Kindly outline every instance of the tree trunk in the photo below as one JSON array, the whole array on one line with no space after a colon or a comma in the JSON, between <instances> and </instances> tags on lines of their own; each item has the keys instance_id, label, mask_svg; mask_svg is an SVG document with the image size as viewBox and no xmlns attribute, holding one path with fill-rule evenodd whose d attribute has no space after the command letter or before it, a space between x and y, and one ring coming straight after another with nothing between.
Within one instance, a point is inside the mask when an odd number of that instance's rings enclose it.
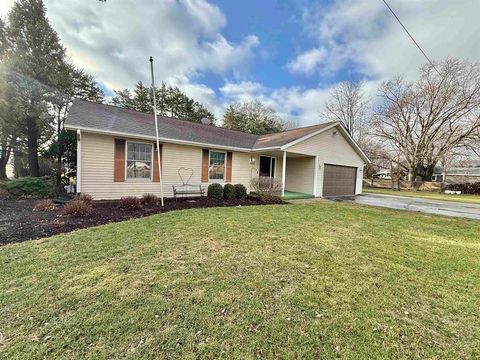
<instances>
[{"instance_id":1,"label":"tree trunk","mask_svg":"<svg viewBox=\"0 0 480 360\"><path fill-rule=\"evenodd\" d=\"M415 187L415 183L418 172L418 168L414 165L409 167L408 178L409 181L412 189L416 188Z\"/></svg>"},{"instance_id":2,"label":"tree trunk","mask_svg":"<svg viewBox=\"0 0 480 360\"><path fill-rule=\"evenodd\" d=\"M434 170L435 164L428 164L425 171L425 176L424 180L427 181L431 181L432 176L434 172Z\"/></svg>"},{"instance_id":3,"label":"tree trunk","mask_svg":"<svg viewBox=\"0 0 480 360\"><path fill-rule=\"evenodd\" d=\"M26 123L27 125L27 130L28 160L29 172L30 176L36 177L40 176L38 156L38 128L35 119L28 118Z\"/></svg>"},{"instance_id":4,"label":"tree trunk","mask_svg":"<svg viewBox=\"0 0 480 360\"><path fill-rule=\"evenodd\" d=\"M7 179L6 168L6 164L7 166L10 157L11 151L11 147L7 145L7 140L3 141L2 141L0 153L0 179Z\"/></svg>"}]
</instances>

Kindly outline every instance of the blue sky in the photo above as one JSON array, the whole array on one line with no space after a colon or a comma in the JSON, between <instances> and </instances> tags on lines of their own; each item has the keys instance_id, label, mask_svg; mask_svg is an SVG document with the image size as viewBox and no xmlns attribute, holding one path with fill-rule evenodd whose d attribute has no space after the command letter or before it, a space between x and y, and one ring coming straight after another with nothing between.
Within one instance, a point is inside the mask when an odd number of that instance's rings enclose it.
<instances>
[{"instance_id":1,"label":"blue sky","mask_svg":"<svg viewBox=\"0 0 480 360\"><path fill-rule=\"evenodd\" d=\"M287 120L297 122L299 126L322 122L321 113L333 87L341 80L364 80L366 92L374 98L379 83L398 75L413 79L425 60L380 0L340 0L320 1L298 0L283 1L277 0L160 0L145 2L129 0L86 1L64 0L44 0L50 22L59 35L73 62L93 75L110 96L115 89L132 88L137 81L149 82L149 56L154 55L156 78L177 85L190 96L203 103L220 119L225 108L231 102L259 99L274 109ZM480 5L479 0L389 0L390 4L432 59L439 60L450 57L479 61ZM5 15L14 0L1 0L0 14Z\"/></svg>"}]
</instances>

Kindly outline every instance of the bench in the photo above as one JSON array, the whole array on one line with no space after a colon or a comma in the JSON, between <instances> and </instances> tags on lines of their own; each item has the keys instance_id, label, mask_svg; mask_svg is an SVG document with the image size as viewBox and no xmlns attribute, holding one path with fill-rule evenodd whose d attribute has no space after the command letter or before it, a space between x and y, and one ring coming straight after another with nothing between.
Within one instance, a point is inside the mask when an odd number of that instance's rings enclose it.
<instances>
[{"instance_id":1,"label":"bench","mask_svg":"<svg viewBox=\"0 0 480 360\"><path fill-rule=\"evenodd\" d=\"M172 185L174 197L176 200L178 195L188 196L191 195L199 195L203 197L205 193L205 189L200 185L183 184L181 185Z\"/></svg>"}]
</instances>

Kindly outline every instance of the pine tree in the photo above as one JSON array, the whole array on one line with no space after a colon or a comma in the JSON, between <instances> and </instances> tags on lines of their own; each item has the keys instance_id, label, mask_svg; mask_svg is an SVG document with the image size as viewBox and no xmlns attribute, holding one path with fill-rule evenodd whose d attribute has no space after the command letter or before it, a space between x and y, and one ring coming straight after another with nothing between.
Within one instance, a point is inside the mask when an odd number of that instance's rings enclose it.
<instances>
[{"instance_id":1,"label":"pine tree","mask_svg":"<svg viewBox=\"0 0 480 360\"><path fill-rule=\"evenodd\" d=\"M45 154L49 157L56 159L56 182L57 186L61 185L63 169L65 164L70 167L72 163L71 158L70 149L76 145L68 142L76 142L76 138L64 130L64 124L72 98L78 98L91 101L102 102L104 98L103 92L96 84L96 82L92 76L77 68L69 63L58 76L57 80L60 91L58 91L51 101L52 111L54 113L56 125L56 133L54 138Z\"/></svg>"},{"instance_id":2,"label":"pine tree","mask_svg":"<svg viewBox=\"0 0 480 360\"><path fill-rule=\"evenodd\" d=\"M152 104L153 106L151 87L145 87L142 82L138 82L134 90L132 99L134 108L138 111L145 112L152 112Z\"/></svg>"},{"instance_id":3,"label":"pine tree","mask_svg":"<svg viewBox=\"0 0 480 360\"><path fill-rule=\"evenodd\" d=\"M215 119L213 114L202 104L190 98L180 90L177 86L163 84L156 88L157 110L159 115L173 117L194 122L200 122L202 118L208 118L214 123ZM114 105L137 111L152 113L153 108L153 98L151 92L151 87L145 87L142 82L138 82L135 86L133 93L127 89L115 91L115 96L111 99Z\"/></svg>"},{"instance_id":4,"label":"pine tree","mask_svg":"<svg viewBox=\"0 0 480 360\"><path fill-rule=\"evenodd\" d=\"M282 131L286 129L286 122L279 117L273 110L258 100L241 103L237 103L229 105L226 110L223 117L223 127L228 129L237 130L258 135L262 135Z\"/></svg>"},{"instance_id":5,"label":"pine tree","mask_svg":"<svg viewBox=\"0 0 480 360\"><path fill-rule=\"evenodd\" d=\"M51 137L54 118L48 111L49 103L61 90L63 79L58 75L65 72L66 65L65 56L65 50L61 44L57 34L50 25L46 16L46 10L42 0L17 0L8 15L6 35L7 39L7 48L5 52L5 61L7 68L7 81L16 93L16 98L21 100L21 116L17 119L20 140L26 143L28 150L28 163L30 176L39 176L38 152L40 145Z\"/></svg>"}]
</instances>

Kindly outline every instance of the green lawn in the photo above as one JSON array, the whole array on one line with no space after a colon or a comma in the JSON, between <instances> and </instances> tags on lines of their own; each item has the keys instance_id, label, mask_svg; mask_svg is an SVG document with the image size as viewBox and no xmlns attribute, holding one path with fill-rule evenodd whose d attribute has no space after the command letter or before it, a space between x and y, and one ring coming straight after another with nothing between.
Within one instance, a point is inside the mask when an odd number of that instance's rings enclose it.
<instances>
[{"instance_id":1,"label":"green lawn","mask_svg":"<svg viewBox=\"0 0 480 360\"><path fill-rule=\"evenodd\" d=\"M286 205L177 211L89 229L37 241L24 242L0 248L0 359L58 358L75 359L153 358L337 358L480 358L480 222L333 202L319 202L311 205Z\"/></svg>"},{"instance_id":2,"label":"green lawn","mask_svg":"<svg viewBox=\"0 0 480 360\"><path fill-rule=\"evenodd\" d=\"M443 193L406 190L397 191L389 189L377 188L372 188L364 187L362 192L370 193L374 193L399 196L414 197L430 199L435 200L443 200L468 203L480 204L480 195L460 194L462 195L451 195Z\"/></svg>"}]
</instances>

